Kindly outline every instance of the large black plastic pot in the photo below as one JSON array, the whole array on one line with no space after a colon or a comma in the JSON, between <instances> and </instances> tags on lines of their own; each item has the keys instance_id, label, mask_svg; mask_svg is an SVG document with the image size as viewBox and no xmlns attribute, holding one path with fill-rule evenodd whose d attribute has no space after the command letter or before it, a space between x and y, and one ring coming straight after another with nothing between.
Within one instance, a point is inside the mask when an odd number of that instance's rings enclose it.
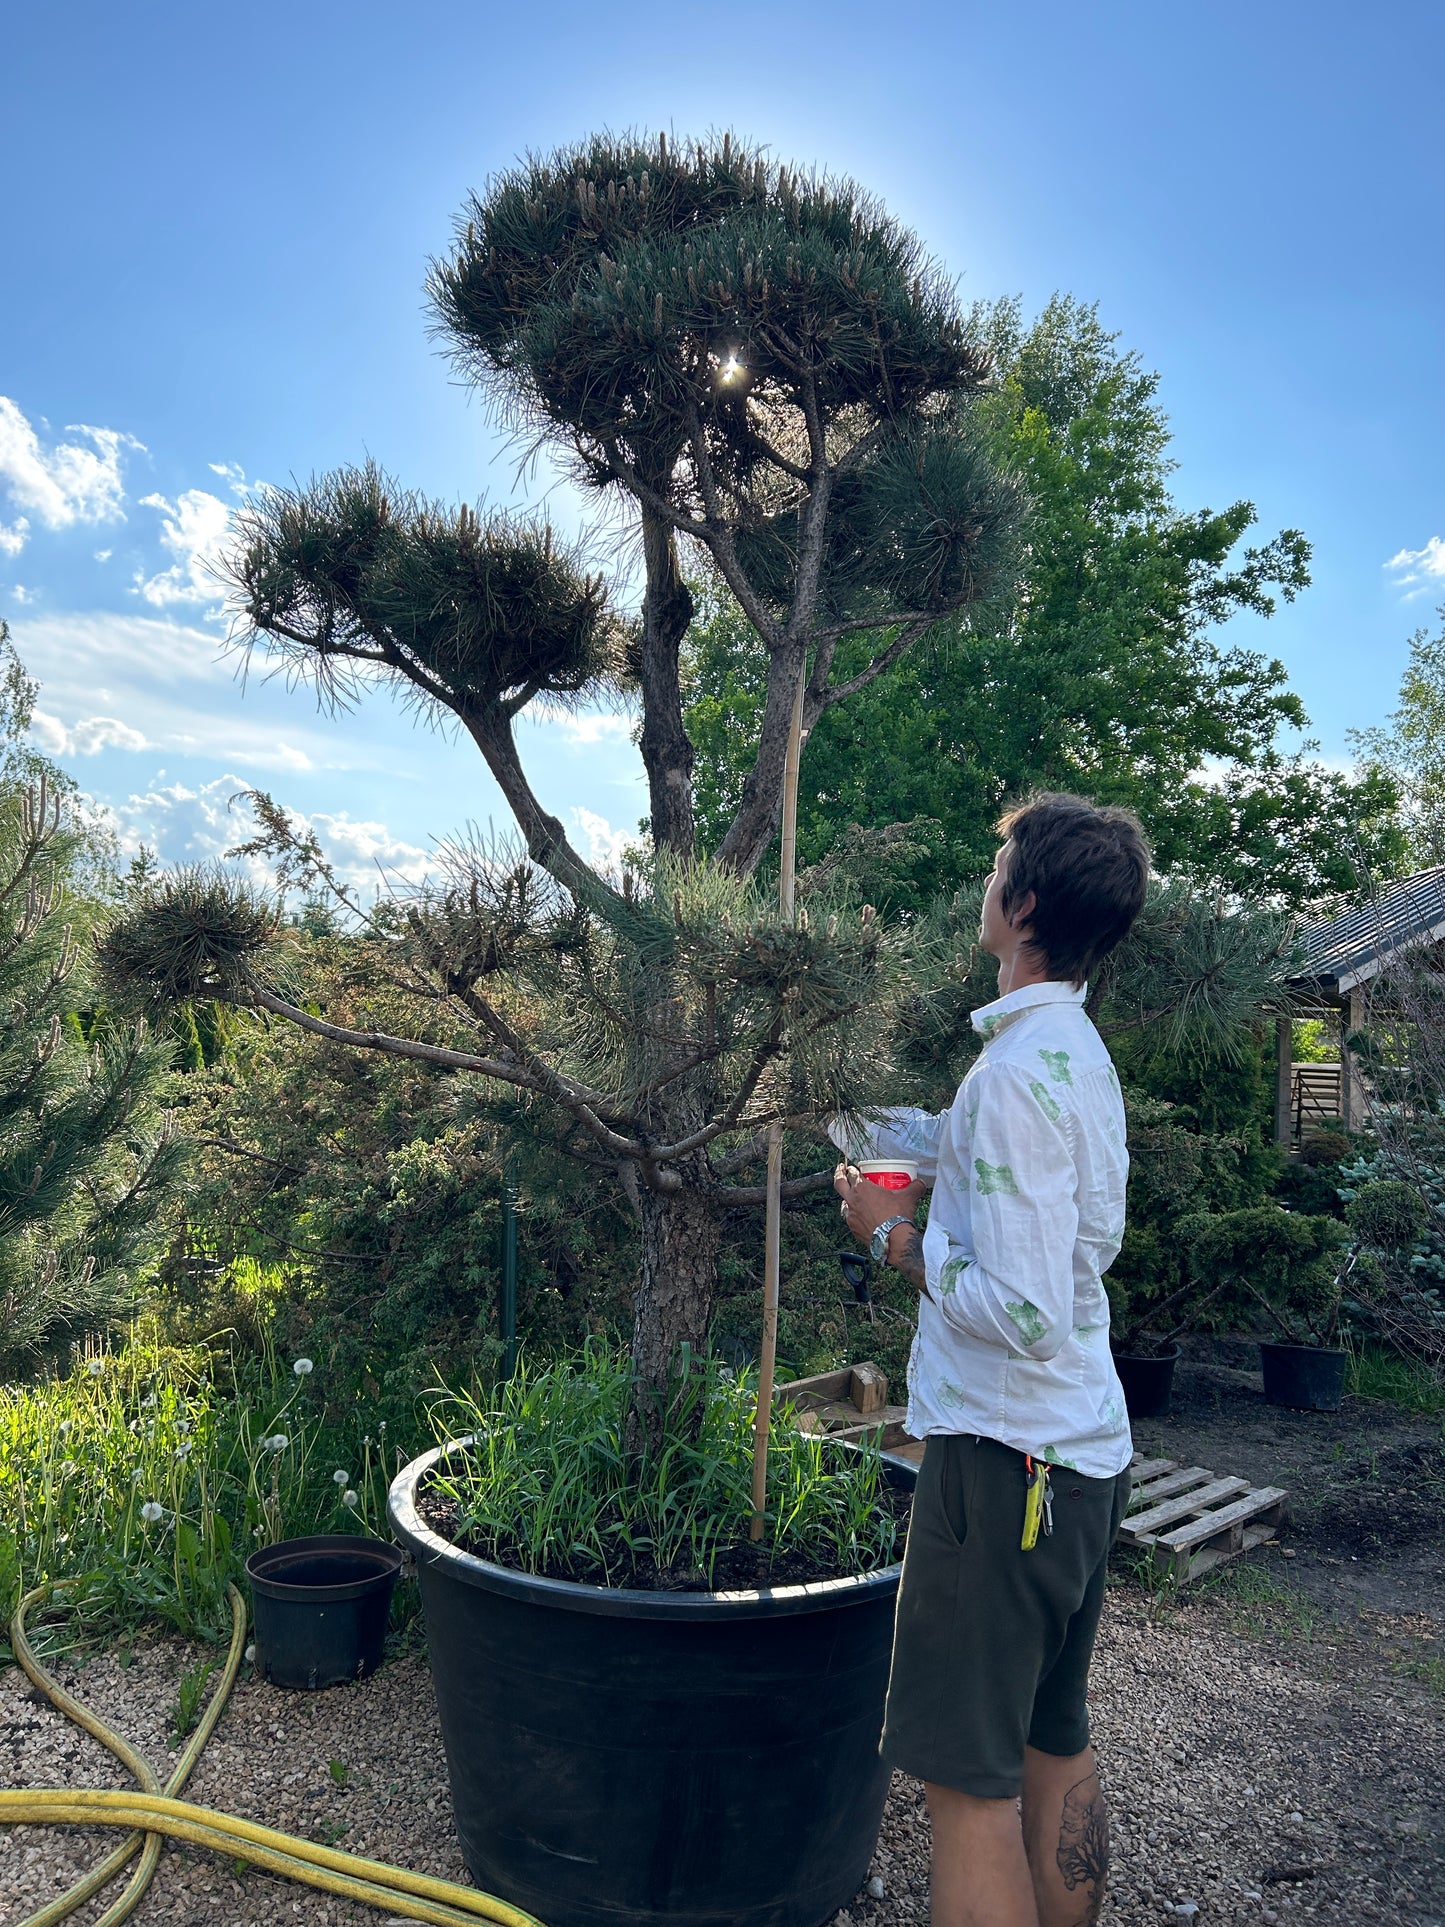
<instances>
[{"instance_id":1,"label":"large black plastic pot","mask_svg":"<svg viewBox=\"0 0 1445 1927\"><path fill-rule=\"evenodd\" d=\"M613 1590L523 1575L462 1551L427 1528L415 1508L418 1485L447 1447L413 1460L392 1483L388 1510L395 1532L417 1561L455 1820L466 1864L477 1883L559 1927L818 1927L862 1884L876 1841L889 1776L878 1755L900 1566L866 1576L752 1592L690 1594ZM917 1467L887 1459L889 1482L911 1488Z\"/></svg>"},{"instance_id":2,"label":"large black plastic pot","mask_svg":"<svg viewBox=\"0 0 1445 1927\"><path fill-rule=\"evenodd\" d=\"M1180 1347L1174 1346L1166 1353L1152 1357L1114 1354L1113 1362L1123 1390L1128 1414L1131 1419L1162 1417L1170 1413L1175 1366L1180 1356Z\"/></svg>"},{"instance_id":3,"label":"large black plastic pot","mask_svg":"<svg viewBox=\"0 0 1445 1927\"><path fill-rule=\"evenodd\" d=\"M303 1689L320 1688L367 1676L380 1665L393 1590L404 1556L396 1546L369 1536L317 1535L280 1542L252 1553L245 1562L252 1593L256 1672L275 1686Z\"/></svg>"},{"instance_id":4,"label":"large black plastic pot","mask_svg":"<svg viewBox=\"0 0 1445 1927\"><path fill-rule=\"evenodd\" d=\"M1260 1341L1261 1363L1266 1401L1273 1405L1297 1409L1330 1412L1339 1410L1342 1403L1347 1356L1344 1350Z\"/></svg>"}]
</instances>

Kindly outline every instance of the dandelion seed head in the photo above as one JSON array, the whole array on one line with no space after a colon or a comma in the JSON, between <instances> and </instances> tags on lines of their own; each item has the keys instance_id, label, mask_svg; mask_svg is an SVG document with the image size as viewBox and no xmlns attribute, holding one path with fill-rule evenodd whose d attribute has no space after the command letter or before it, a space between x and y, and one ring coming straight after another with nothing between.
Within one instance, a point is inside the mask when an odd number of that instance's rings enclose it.
<instances>
[{"instance_id":1,"label":"dandelion seed head","mask_svg":"<svg viewBox=\"0 0 1445 1927\"><path fill-rule=\"evenodd\" d=\"M349 1489L342 1494L342 1502L345 1507L355 1509L359 1503L357 1491Z\"/></svg>"},{"instance_id":2,"label":"dandelion seed head","mask_svg":"<svg viewBox=\"0 0 1445 1927\"><path fill-rule=\"evenodd\" d=\"M156 1523L164 1516L164 1509L160 1504L154 1501L146 1501L141 1508L141 1517L147 1523Z\"/></svg>"},{"instance_id":3,"label":"dandelion seed head","mask_svg":"<svg viewBox=\"0 0 1445 1927\"><path fill-rule=\"evenodd\" d=\"M67 1459L60 1464L59 1470L62 1475L67 1475L76 1471L76 1462L72 1459Z\"/></svg>"},{"instance_id":4,"label":"dandelion seed head","mask_svg":"<svg viewBox=\"0 0 1445 1927\"><path fill-rule=\"evenodd\" d=\"M68 1437L73 1428L73 1421L67 1419L61 1421L58 1428L60 1437Z\"/></svg>"},{"instance_id":5,"label":"dandelion seed head","mask_svg":"<svg viewBox=\"0 0 1445 1927\"><path fill-rule=\"evenodd\" d=\"M103 1356L95 1356L86 1361L86 1369L88 1374L93 1377L99 1377L105 1369L105 1361Z\"/></svg>"},{"instance_id":6,"label":"dandelion seed head","mask_svg":"<svg viewBox=\"0 0 1445 1927\"><path fill-rule=\"evenodd\" d=\"M282 1431L265 1438L262 1442L263 1448L277 1454L289 1446L289 1437Z\"/></svg>"},{"instance_id":7,"label":"dandelion seed head","mask_svg":"<svg viewBox=\"0 0 1445 1927\"><path fill-rule=\"evenodd\" d=\"M184 1440L175 1448L174 1457L179 1460L185 1459L192 1450L192 1442Z\"/></svg>"},{"instance_id":8,"label":"dandelion seed head","mask_svg":"<svg viewBox=\"0 0 1445 1927\"><path fill-rule=\"evenodd\" d=\"M298 1357L293 1363L293 1371L299 1378L310 1374L314 1368L313 1361L307 1357Z\"/></svg>"},{"instance_id":9,"label":"dandelion seed head","mask_svg":"<svg viewBox=\"0 0 1445 1927\"><path fill-rule=\"evenodd\" d=\"M349 1483L349 1472L338 1469L333 1472L332 1477L334 1482L339 1486L346 1487Z\"/></svg>"},{"instance_id":10,"label":"dandelion seed head","mask_svg":"<svg viewBox=\"0 0 1445 1927\"><path fill-rule=\"evenodd\" d=\"M248 1663L254 1663L256 1651L254 1642L247 1645L244 1655L244 1660Z\"/></svg>"}]
</instances>

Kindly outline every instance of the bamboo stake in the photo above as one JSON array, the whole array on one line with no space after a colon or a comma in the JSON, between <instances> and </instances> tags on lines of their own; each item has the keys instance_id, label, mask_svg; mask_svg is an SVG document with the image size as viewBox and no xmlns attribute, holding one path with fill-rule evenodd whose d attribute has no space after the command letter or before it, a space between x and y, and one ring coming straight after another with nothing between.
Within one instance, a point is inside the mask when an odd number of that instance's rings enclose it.
<instances>
[{"instance_id":1,"label":"bamboo stake","mask_svg":"<svg viewBox=\"0 0 1445 1927\"><path fill-rule=\"evenodd\" d=\"M764 1529L766 1477L772 1400L774 1387L780 1279L781 1184L783 1143L783 1125L775 1121L769 1128L766 1185L764 1302L755 1424L750 1541L760 1542ZM795 913L796 832L803 704L807 670L806 656L799 670L785 761L782 807L779 896L782 917L790 920Z\"/></svg>"}]
</instances>

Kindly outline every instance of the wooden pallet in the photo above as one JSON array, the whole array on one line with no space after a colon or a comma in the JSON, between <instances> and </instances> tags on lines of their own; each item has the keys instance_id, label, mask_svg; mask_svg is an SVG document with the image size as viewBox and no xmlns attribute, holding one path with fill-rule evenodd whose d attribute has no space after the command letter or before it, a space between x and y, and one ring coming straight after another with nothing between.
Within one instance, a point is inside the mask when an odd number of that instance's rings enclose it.
<instances>
[{"instance_id":1,"label":"wooden pallet","mask_svg":"<svg viewBox=\"0 0 1445 1927\"><path fill-rule=\"evenodd\" d=\"M1129 1511L1118 1533L1119 1542L1148 1551L1156 1569L1179 1585L1190 1583L1218 1565L1274 1537L1287 1512L1288 1491L1274 1486L1251 1487L1245 1478L1218 1476L1208 1469L1136 1454L1131 1467L1133 1486Z\"/></svg>"},{"instance_id":2,"label":"wooden pallet","mask_svg":"<svg viewBox=\"0 0 1445 1927\"><path fill-rule=\"evenodd\" d=\"M888 1403L888 1378L875 1363L866 1362L776 1386L774 1399L794 1407L801 1429L852 1442L875 1438L883 1450L920 1461L924 1444L910 1439L905 1428L907 1406Z\"/></svg>"}]
</instances>

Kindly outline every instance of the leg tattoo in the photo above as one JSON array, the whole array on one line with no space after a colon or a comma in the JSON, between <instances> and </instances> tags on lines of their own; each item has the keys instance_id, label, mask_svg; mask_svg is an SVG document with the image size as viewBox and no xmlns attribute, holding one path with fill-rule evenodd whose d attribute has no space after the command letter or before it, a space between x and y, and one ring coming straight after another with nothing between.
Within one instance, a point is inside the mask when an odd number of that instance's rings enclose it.
<instances>
[{"instance_id":1,"label":"leg tattoo","mask_svg":"<svg viewBox=\"0 0 1445 1927\"><path fill-rule=\"evenodd\" d=\"M1097 1775L1093 1774L1077 1783L1065 1796L1056 1859L1065 1887L1071 1892L1080 1887L1091 1888L1090 1905L1079 1927L1089 1927L1098 1920L1109 1863L1109 1839L1106 1807Z\"/></svg>"}]
</instances>

